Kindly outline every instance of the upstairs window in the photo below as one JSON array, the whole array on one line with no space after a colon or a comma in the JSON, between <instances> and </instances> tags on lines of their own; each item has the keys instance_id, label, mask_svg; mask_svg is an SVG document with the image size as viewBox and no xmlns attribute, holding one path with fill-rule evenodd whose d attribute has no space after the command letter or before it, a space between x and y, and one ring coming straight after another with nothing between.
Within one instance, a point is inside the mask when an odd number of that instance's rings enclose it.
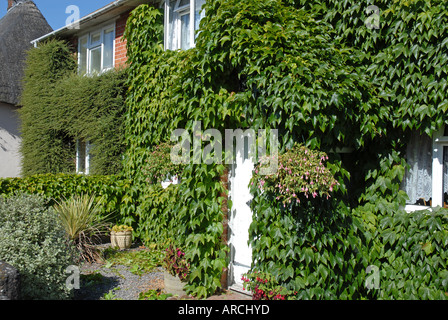
<instances>
[{"instance_id":1,"label":"upstairs window","mask_svg":"<svg viewBox=\"0 0 448 320\"><path fill-rule=\"evenodd\" d=\"M79 72L81 75L88 74L99 74L114 67L114 50L115 26L108 26L89 33L79 38L78 58L79 68Z\"/></svg>"},{"instance_id":2,"label":"upstairs window","mask_svg":"<svg viewBox=\"0 0 448 320\"><path fill-rule=\"evenodd\" d=\"M169 50L174 50L181 49L185 50L194 47L195 41L197 34L196 32L199 28L199 24L201 20L205 15L205 11L201 7L205 4L205 0L165 0L165 48Z\"/></svg>"}]
</instances>

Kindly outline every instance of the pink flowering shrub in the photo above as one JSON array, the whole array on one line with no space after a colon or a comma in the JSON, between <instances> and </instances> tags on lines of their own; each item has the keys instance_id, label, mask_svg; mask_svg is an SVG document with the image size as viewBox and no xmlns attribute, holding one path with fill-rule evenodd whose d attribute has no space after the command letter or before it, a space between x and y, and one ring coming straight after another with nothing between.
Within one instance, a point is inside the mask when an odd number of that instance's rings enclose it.
<instances>
[{"instance_id":1,"label":"pink flowering shrub","mask_svg":"<svg viewBox=\"0 0 448 320\"><path fill-rule=\"evenodd\" d=\"M297 293L287 289L279 285L275 280L273 276L267 273L260 272L254 271L256 272L250 272L242 276L243 286L243 290L250 290L252 293L252 300L284 300L289 299L294 297Z\"/></svg>"},{"instance_id":2,"label":"pink flowering shrub","mask_svg":"<svg viewBox=\"0 0 448 320\"><path fill-rule=\"evenodd\" d=\"M285 205L290 204L298 203L311 197L316 198L317 196L329 198L331 193L334 189L339 184L325 164L329 157L324 152L311 150L299 144L295 144L294 147L283 154L278 156L278 169L266 175L262 175L260 169L268 163L272 163L273 159L265 158L261 159L259 163L254 170L254 174L251 183L252 187L257 187L266 192L270 192L275 195L276 199Z\"/></svg>"},{"instance_id":3,"label":"pink flowering shrub","mask_svg":"<svg viewBox=\"0 0 448 320\"><path fill-rule=\"evenodd\" d=\"M175 248L172 244L166 249L165 256L163 262L163 266L171 275L176 276L182 281L186 280L188 276L190 265L185 257L185 253L179 248Z\"/></svg>"},{"instance_id":4,"label":"pink flowering shrub","mask_svg":"<svg viewBox=\"0 0 448 320\"><path fill-rule=\"evenodd\" d=\"M165 181L168 177L180 176L185 166L186 165L173 163L170 156L173 145L167 142L164 142L152 148L147 159L146 158L147 165L141 170L146 177L146 181L153 184Z\"/></svg>"}]
</instances>

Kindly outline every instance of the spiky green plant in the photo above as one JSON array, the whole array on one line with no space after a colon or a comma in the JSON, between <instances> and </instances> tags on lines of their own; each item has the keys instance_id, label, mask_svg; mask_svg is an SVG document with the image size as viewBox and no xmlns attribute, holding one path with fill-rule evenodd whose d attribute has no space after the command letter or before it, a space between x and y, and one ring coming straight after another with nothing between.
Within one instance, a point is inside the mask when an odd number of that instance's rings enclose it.
<instances>
[{"instance_id":1,"label":"spiky green plant","mask_svg":"<svg viewBox=\"0 0 448 320\"><path fill-rule=\"evenodd\" d=\"M69 241L73 243L79 252L80 256L79 259L90 262L100 260L100 253L95 249L95 245L99 242L102 236L106 233L108 225L107 218L101 215L101 201L96 201L96 195L75 195L68 199L56 203L54 208L58 214L59 221L65 230Z\"/></svg>"}]
</instances>

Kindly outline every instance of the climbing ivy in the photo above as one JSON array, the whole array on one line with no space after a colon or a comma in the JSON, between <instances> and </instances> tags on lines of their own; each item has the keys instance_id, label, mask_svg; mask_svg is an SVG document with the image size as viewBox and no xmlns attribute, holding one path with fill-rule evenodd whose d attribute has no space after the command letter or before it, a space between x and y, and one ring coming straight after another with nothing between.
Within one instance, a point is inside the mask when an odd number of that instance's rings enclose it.
<instances>
[{"instance_id":1,"label":"climbing ivy","mask_svg":"<svg viewBox=\"0 0 448 320\"><path fill-rule=\"evenodd\" d=\"M162 13L149 5L141 5L131 15L126 32L130 63L127 98L125 175L133 180L132 195L144 192L146 183L143 171L151 149L161 143L167 142L175 129L182 128L191 134L195 120L200 122L203 129L279 129L280 155L289 151L297 142L312 150L320 149L329 155L328 167L340 185L337 193L328 200L317 196L287 209L278 202L276 193L253 189L254 220L250 233L255 269L272 274L277 282L297 292L298 298L374 298L399 297L390 285L384 294L365 288L366 267L379 261L386 275L395 267L387 242L391 239L390 220L395 212L400 218L404 213L402 205L407 196L399 188L406 165L403 152L411 129L430 134L446 123L447 33L446 13L447 5L445 1L378 1L374 4L379 8L379 28L369 28L365 23L373 13L366 10L372 1L300 0L273 0L265 1L209 0L205 4L206 16L201 22L194 49L182 51L164 51L162 37ZM211 294L217 289L226 260L221 239L225 190L219 180L225 169L224 165L188 164L183 172L176 209L181 213L177 240L187 245L187 255L193 263L188 290L200 296ZM430 294L424 288L417 297L442 297L447 285L440 264L435 276L426 281L437 283L437 290ZM372 241L369 224L373 221L382 227L376 229L377 241ZM415 215L407 223L432 228ZM430 234L422 231L423 246L429 253ZM401 243L392 249L395 258L407 246ZM353 152L346 155L335 152L342 147ZM130 222L134 219L132 211L123 213ZM419 253L412 258L401 265L411 266ZM401 228L393 233L409 236ZM446 224L440 223L441 229L446 231ZM379 252L377 258L370 252ZM417 263L430 263L424 259Z\"/></svg>"}]
</instances>

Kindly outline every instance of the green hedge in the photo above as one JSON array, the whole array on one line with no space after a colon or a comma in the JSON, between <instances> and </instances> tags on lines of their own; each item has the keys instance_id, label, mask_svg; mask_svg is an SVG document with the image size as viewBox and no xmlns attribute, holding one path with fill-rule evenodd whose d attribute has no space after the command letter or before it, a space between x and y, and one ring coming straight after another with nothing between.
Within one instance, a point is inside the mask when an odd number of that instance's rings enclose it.
<instances>
[{"instance_id":1,"label":"green hedge","mask_svg":"<svg viewBox=\"0 0 448 320\"><path fill-rule=\"evenodd\" d=\"M122 156L124 152L124 128L122 124L126 107L124 102L126 89L124 83L127 76L126 69L109 71L99 76L86 77L77 74L75 61L68 45L61 41L51 40L29 51L26 62L24 85L21 101L23 107L19 110L22 124L22 144L21 151L23 158L22 174L29 175L51 173L73 173L75 169L76 141L80 139L91 143L90 158L90 172L97 175L118 174L122 166Z\"/></svg>"},{"instance_id":2,"label":"green hedge","mask_svg":"<svg viewBox=\"0 0 448 320\"><path fill-rule=\"evenodd\" d=\"M102 214L106 215L113 214L115 220L119 220L122 205L133 201L126 196L126 192L130 186L130 181L125 180L118 176L111 175L109 176L93 176L62 174L47 174L43 175L38 175L21 178L14 178L0 179L0 195L11 197L17 192L41 195L50 200L49 204L52 205L56 201L78 194L95 194L98 199L102 199Z\"/></svg>"}]
</instances>

